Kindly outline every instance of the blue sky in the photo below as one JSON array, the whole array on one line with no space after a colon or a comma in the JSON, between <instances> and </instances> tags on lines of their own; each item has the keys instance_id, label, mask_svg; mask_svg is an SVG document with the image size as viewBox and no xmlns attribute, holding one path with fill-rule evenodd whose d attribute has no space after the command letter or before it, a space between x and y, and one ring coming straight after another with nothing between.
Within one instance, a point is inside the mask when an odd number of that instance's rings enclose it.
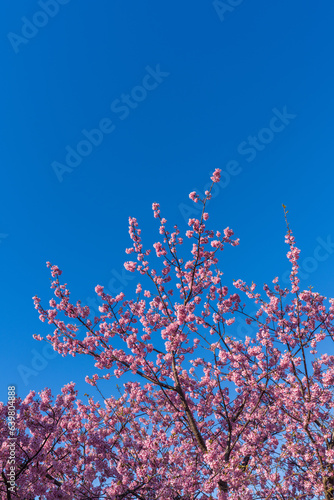
<instances>
[{"instance_id":1,"label":"blue sky","mask_svg":"<svg viewBox=\"0 0 334 500\"><path fill-rule=\"evenodd\" d=\"M31 297L38 294L45 305L51 297L46 260L59 266L76 299L92 300L96 283L132 294L137 279L122 270L128 244L128 216L137 217L148 245L156 241L157 227L151 211L152 202L158 201L168 221L186 230L185 217L194 207L187 194L196 189L202 191L215 167L224 170L224 180L210 206L212 228L232 227L242 244L227 251L221 263L228 284L239 278L262 284L276 276L284 277L289 268L284 241L285 225L281 203L288 206L290 223L302 252L303 286L311 285L325 296L333 296L334 249L333 196L333 98L334 78L332 60L334 37L332 27L334 7L329 1L322 6L300 0L273 2L240 0L227 10L225 2L155 2L151 0L114 2L99 0L92 2L73 0L21 0L0 5L1 99L1 185L0 238L2 373L0 400L6 397L7 384L15 383L22 398L31 389L39 390L49 385L56 394L64 384L74 379L84 392L84 377L95 372L90 360L55 357L31 337L34 333L45 335L51 331L39 321Z\"/></svg>"}]
</instances>

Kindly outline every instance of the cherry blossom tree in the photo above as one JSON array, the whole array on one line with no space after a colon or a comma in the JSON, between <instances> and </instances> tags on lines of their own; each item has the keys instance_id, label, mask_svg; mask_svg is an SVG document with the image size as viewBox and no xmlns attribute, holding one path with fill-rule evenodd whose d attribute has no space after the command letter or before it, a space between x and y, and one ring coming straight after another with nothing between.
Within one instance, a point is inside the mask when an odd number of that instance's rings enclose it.
<instances>
[{"instance_id":1,"label":"cherry blossom tree","mask_svg":"<svg viewBox=\"0 0 334 500\"><path fill-rule=\"evenodd\" d=\"M126 270L138 273L139 283L132 298L126 298L124 292L112 297L99 285L95 290L102 303L98 317L92 317L90 308L79 301L73 303L66 284L61 282L61 269L49 263L54 297L45 309L37 296L33 299L42 321L53 326L53 332L35 339L49 342L57 352L65 356L91 356L97 373L85 380L99 391L99 402L90 397L87 404L79 400L73 383L68 384L54 400L48 388L37 395L32 391L24 400L17 399L16 450L16 491L10 489L8 462L9 453L7 417L9 408L1 403L0 457L2 472L0 491L3 499L81 499L202 500L207 499L258 500L334 499L334 355L321 353L333 338L334 301L310 290L300 291L298 275L299 249L288 225L286 239L289 249L287 256L291 264L290 287L281 288L277 277L259 292L255 284L248 285L241 280L234 281L231 289L225 284L218 258L226 245L236 246L239 242L230 227L221 232L207 229L207 206L214 184L219 181L220 169L213 173L211 187L202 199L193 191L189 198L202 206L201 217L189 220L189 228L183 238L177 225L171 233L157 203L153 204L154 217L159 221L160 240L154 244L155 256L144 246L136 218L129 218L129 233L133 245L125 251L133 260L124 263ZM255 336L237 340L234 334L237 314L254 327ZM115 378L123 382L117 397L102 393L98 380ZM255 304L257 311L254 316L248 315L242 294ZM111 381L114 395L116 383Z\"/></svg>"}]
</instances>

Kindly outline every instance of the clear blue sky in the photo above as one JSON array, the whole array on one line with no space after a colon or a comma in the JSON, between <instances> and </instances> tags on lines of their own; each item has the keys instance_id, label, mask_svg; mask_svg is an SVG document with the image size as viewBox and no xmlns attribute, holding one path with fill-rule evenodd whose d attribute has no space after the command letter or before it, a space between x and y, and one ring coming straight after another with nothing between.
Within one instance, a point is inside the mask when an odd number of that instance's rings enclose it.
<instances>
[{"instance_id":1,"label":"clear blue sky","mask_svg":"<svg viewBox=\"0 0 334 500\"><path fill-rule=\"evenodd\" d=\"M225 11L222 5L205 2L108 1L60 0L56 2L18 0L0 5L1 99L1 209L0 213L1 299L1 376L0 399L5 398L7 383L16 383L20 397L49 385L56 394L67 381L74 380L84 392L84 376L96 372L89 359L50 357L32 337L33 333L49 334L48 325L40 323L31 299L36 293L46 305L51 296L46 260L59 266L76 299L91 300L96 283L122 290L131 296L137 279L128 282L123 276L124 249L128 244L128 216L137 217L149 245L155 241L156 222L151 215L151 203L158 200L167 219L185 229L184 213L192 207L187 194L194 189L203 190L214 168L223 169L225 182L210 205L212 227L216 228L233 227L242 245L227 252L221 264L228 283L239 278L261 284L289 270L284 241L285 225L281 204L285 202L305 266L303 286L312 285L325 296L333 296L334 249L333 196L333 92L334 6L330 1L319 5L304 0L271 2L245 0ZM28 369L26 380L19 373ZM104 131L89 135L97 127ZM82 156L72 157L77 148Z\"/></svg>"}]
</instances>

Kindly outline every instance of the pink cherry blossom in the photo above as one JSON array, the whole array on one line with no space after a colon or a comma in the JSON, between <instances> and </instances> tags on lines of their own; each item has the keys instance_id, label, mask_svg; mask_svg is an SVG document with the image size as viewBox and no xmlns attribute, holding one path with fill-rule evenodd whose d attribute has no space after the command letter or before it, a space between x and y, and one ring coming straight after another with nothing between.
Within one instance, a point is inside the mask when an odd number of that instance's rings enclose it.
<instances>
[{"instance_id":1,"label":"pink cherry blossom","mask_svg":"<svg viewBox=\"0 0 334 500\"><path fill-rule=\"evenodd\" d=\"M102 301L98 316L91 320L89 307L73 301L67 285L60 282L61 270L50 263L52 297L45 309L40 298L34 297L34 305L44 326L46 336L34 335L36 341L47 341L63 356L89 356L96 371L85 378L90 390L98 389L99 402L90 397L82 402L72 381L54 398L48 388L38 394L32 391L23 399L16 397L15 490L10 487L10 462L11 450L9 436L11 404L0 403L0 458L2 470L0 481L1 499L39 498L43 499L174 500L334 500L334 355L325 353L326 342L334 339L334 301L310 290L299 290L299 250L288 225L286 239L291 270L289 287L281 288L278 278L260 288L237 278L232 287L224 280L223 267L230 264L219 258L226 245L236 246L239 241L230 227L220 230L207 228L207 205L213 184L219 182L220 170L216 169L211 179L213 183L202 201L194 191L189 197L203 205L202 215L189 220L185 241L178 226L170 229L156 202L152 205L160 236L154 244L155 253L145 249L137 219L129 217L129 235L133 246L125 251L135 259L124 264L126 270L138 273L140 281L127 298L124 292L111 296L99 284L94 290ZM248 325L253 334L241 340L235 337L237 321ZM242 295L255 305L252 314L243 304ZM99 380L109 381L109 390L99 388ZM114 398L116 377L120 382L119 394ZM184 250L183 241L190 243L189 251Z\"/></svg>"}]
</instances>

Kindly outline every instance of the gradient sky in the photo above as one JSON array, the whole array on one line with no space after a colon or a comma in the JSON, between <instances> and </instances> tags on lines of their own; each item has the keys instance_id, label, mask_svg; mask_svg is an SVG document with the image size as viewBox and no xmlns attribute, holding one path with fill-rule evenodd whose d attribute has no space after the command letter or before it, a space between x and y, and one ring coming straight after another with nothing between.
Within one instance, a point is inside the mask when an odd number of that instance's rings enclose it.
<instances>
[{"instance_id":1,"label":"gradient sky","mask_svg":"<svg viewBox=\"0 0 334 500\"><path fill-rule=\"evenodd\" d=\"M1 109L1 209L0 214L1 298L1 401L6 397L7 384L15 383L20 397L49 385L56 394L67 381L75 380L81 392L88 392L83 378L96 372L90 360L66 358L53 354L32 338L33 333L50 334L49 326L40 322L31 299L37 294L45 305L51 297L46 260L58 265L76 300L93 301L95 284L108 286L132 296L137 279L122 270L128 244L128 216L137 217L148 246L157 240L157 225L151 210L152 202L158 201L168 221L186 230L186 218L196 206L187 198L191 190L203 191L215 167L224 170L224 182L209 205L212 228L232 227L242 244L226 252L221 264L228 285L238 277L261 285L279 275L283 280L289 267L284 241L285 229L282 203L288 206L290 223L302 252L303 286L313 285L316 291L333 297L334 248L333 197L333 95L334 3L317 4L303 0L272 2L244 0L224 13L223 3L202 2L110 1L59 0L56 7L44 1L20 0L2 3L0 19L2 77L0 81ZM72 156L77 147L84 157ZM104 133L89 134L100 126ZM96 145L87 145L86 133Z\"/></svg>"}]
</instances>

